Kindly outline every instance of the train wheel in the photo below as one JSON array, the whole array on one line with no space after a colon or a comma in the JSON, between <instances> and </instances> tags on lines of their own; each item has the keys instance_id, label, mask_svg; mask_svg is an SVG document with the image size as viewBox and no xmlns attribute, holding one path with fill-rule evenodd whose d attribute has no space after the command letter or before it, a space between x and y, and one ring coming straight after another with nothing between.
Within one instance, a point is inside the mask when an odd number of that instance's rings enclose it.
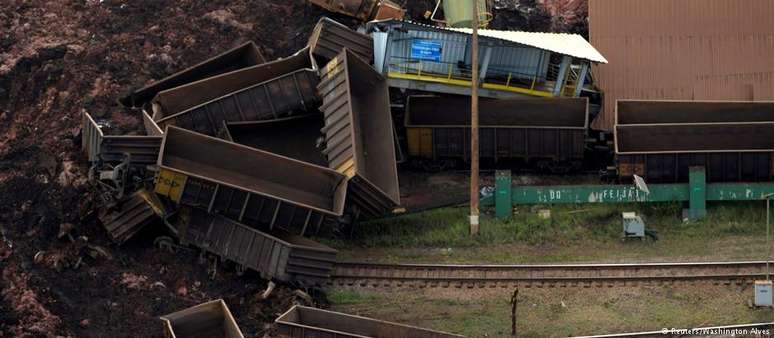
<instances>
[{"instance_id":1,"label":"train wheel","mask_svg":"<svg viewBox=\"0 0 774 338\"><path fill-rule=\"evenodd\" d=\"M154 246L157 248L174 254L176 251L177 246L172 238L168 236L159 236L161 237L157 237L154 241Z\"/></svg>"}]
</instances>

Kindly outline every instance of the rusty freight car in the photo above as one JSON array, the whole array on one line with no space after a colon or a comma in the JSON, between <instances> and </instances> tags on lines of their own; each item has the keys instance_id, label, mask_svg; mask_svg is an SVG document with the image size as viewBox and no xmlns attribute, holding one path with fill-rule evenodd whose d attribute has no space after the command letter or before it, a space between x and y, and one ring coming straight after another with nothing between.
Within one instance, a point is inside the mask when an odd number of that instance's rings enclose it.
<instances>
[{"instance_id":1,"label":"rusty freight car","mask_svg":"<svg viewBox=\"0 0 774 338\"><path fill-rule=\"evenodd\" d=\"M220 97L175 114L155 120L162 129L169 125L173 125L212 136L220 136L224 132L225 124L231 122L250 122L287 117L296 114L315 111L319 102L315 89L319 81L316 69L306 68L301 68L266 81Z\"/></svg>"},{"instance_id":2,"label":"rusty freight car","mask_svg":"<svg viewBox=\"0 0 774 338\"><path fill-rule=\"evenodd\" d=\"M339 54L343 48L347 48L357 55L370 63L373 59L374 53L373 48L373 41L371 36L354 31L344 25L329 18L324 17L319 20L310 37L308 43L311 52L322 65L328 62Z\"/></svg>"},{"instance_id":3,"label":"rusty freight car","mask_svg":"<svg viewBox=\"0 0 774 338\"><path fill-rule=\"evenodd\" d=\"M124 106L133 107L141 107L151 101L156 94L164 90L176 87L184 84L220 74L243 68L260 64L266 61L255 44L250 41L229 50L181 71L160 80L152 83L134 91L125 97L121 98L120 101Z\"/></svg>"},{"instance_id":4,"label":"rusty freight car","mask_svg":"<svg viewBox=\"0 0 774 338\"><path fill-rule=\"evenodd\" d=\"M186 309L159 317L163 323L164 332L165 338L244 338L242 333L226 304L222 299L217 299L191 307Z\"/></svg>"},{"instance_id":5,"label":"rusty freight car","mask_svg":"<svg viewBox=\"0 0 774 338\"><path fill-rule=\"evenodd\" d=\"M87 155L89 163L111 163L113 164L123 162L127 155L131 156L131 163L135 165L139 165L143 166L155 163L159 152L159 148L162 140L161 136L157 135L108 135L104 133L100 125L87 112L83 112L82 117L82 128L81 145L82 149Z\"/></svg>"},{"instance_id":6,"label":"rusty freight car","mask_svg":"<svg viewBox=\"0 0 774 338\"><path fill-rule=\"evenodd\" d=\"M208 212L220 214L250 226L271 230L278 228L293 234L303 235L312 229L318 229L327 220L343 215L347 184L345 176L333 170L172 126L166 128L158 164L159 169L155 190L159 195L165 196L175 203L204 209Z\"/></svg>"},{"instance_id":7,"label":"rusty freight car","mask_svg":"<svg viewBox=\"0 0 774 338\"><path fill-rule=\"evenodd\" d=\"M316 337L357 338L377 338L400 337L425 338L459 338L463 336L380 320L337 312L296 305L276 319L278 337L285 338L311 338Z\"/></svg>"},{"instance_id":8,"label":"rusty freight car","mask_svg":"<svg viewBox=\"0 0 774 338\"><path fill-rule=\"evenodd\" d=\"M317 68L311 57L309 48L305 48L290 56L277 60L239 69L186 84L159 92L152 100L153 119L157 121L166 117L192 108L234 92L301 70Z\"/></svg>"},{"instance_id":9,"label":"rusty freight car","mask_svg":"<svg viewBox=\"0 0 774 338\"><path fill-rule=\"evenodd\" d=\"M189 244L216 255L222 259L234 262L241 273L248 269L259 272L262 278L272 280L309 286L322 285L329 277L336 259L337 251L331 248L300 236L278 231L266 233L221 216L210 214L200 209L185 207L178 214L177 231L181 244Z\"/></svg>"},{"instance_id":10,"label":"rusty freight car","mask_svg":"<svg viewBox=\"0 0 774 338\"><path fill-rule=\"evenodd\" d=\"M316 165L327 166L327 161L321 150L324 135L321 131L324 125L323 115L318 113L252 123L228 123L228 136L234 142Z\"/></svg>"},{"instance_id":11,"label":"rusty freight car","mask_svg":"<svg viewBox=\"0 0 774 338\"><path fill-rule=\"evenodd\" d=\"M544 169L561 172L580 168L584 157L586 132L588 121L588 98L530 99L480 100L480 158L492 161L520 160ZM451 165L455 162L470 160L470 99L466 97L410 96L407 101L405 120L409 156L426 166L426 161L431 161L434 167Z\"/></svg>"},{"instance_id":12,"label":"rusty freight car","mask_svg":"<svg viewBox=\"0 0 774 338\"><path fill-rule=\"evenodd\" d=\"M365 61L361 59L348 49L344 50L323 68L318 89L324 104L319 108L325 114L325 125L323 129L326 145L323 153L327 156L329 167L347 176L350 180L347 198L356 209L355 214L365 218L379 217L390 212L400 203L394 139L387 81Z\"/></svg>"},{"instance_id":13,"label":"rusty freight car","mask_svg":"<svg viewBox=\"0 0 774 338\"><path fill-rule=\"evenodd\" d=\"M635 174L642 176L649 182L687 182L689 166L704 166L707 171L707 179L711 182L769 181L774 178L774 102L683 101L659 101L619 100L616 107L615 144L617 168L620 177L627 178Z\"/></svg>"},{"instance_id":14,"label":"rusty freight car","mask_svg":"<svg viewBox=\"0 0 774 338\"><path fill-rule=\"evenodd\" d=\"M365 21L376 20L389 19L393 18L398 19L403 19L405 12L399 5L389 0L308 0L313 4L321 7L329 11L346 15Z\"/></svg>"}]
</instances>

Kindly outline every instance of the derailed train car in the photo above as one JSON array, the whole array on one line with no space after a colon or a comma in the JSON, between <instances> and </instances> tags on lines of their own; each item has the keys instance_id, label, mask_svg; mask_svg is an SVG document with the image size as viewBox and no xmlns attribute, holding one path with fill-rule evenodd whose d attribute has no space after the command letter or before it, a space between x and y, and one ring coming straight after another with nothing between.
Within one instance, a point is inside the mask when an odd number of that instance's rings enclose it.
<instances>
[{"instance_id":1,"label":"derailed train car","mask_svg":"<svg viewBox=\"0 0 774 338\"><path fill-rule=\"evenodd\" d=\"M322 17L317 23L308 41L308 45L311 53L318 61L320 65L324 65L339 54L343 48L347 48L354 53L365 60L373 60L374 54L373 40L371 36L354 31L342 24L326 17Z\"/></svg>"},{"instance_id":2,"label":"derailed train car","mask_svg":"<svg viewBox=\"0 0 774 338\"><path fill-rule=\"evenodd\" d=\"M309 286L322 285L330 276L336 257L337 251L324 245L297 235L292 235L279 230L269 233L260 231L222 216L210 214L203 210L184 206L178 214L176 230L181 244L194 246L232 262L236 263L239 271L250 269L259 272L262 278L272 280Z\"/></svg>"},{"instance_id":3,"label":"derailed train car","mask_svg":"<svg viewBox=\"0 0 774 338\"><path fill-rule=\"evenodd\" d=\"M774 102L684 101L662 101L618 100L616 110L615 141L616 163L619 177L626 179L635 174L644 177L646 181L655 183L684 182L688 180L688 173L691 166L705 166L708 182L731 182L768 181L774 178Z\"/></svg>"},{"instance_id":4,"label":"derailed train car","mask_svg":"<svg viewBox=\"0 0 774 338\"><path fill-rule=\"evenodd\" d=\"M323 99L323 105L319 108L325 114L325 148L323 152L327 158L329 167L345 175L350 179L347 198L356 209L355 213L361 218L372 218L382 216L390 212L400 203L394 139L387 80L373 69L368 62L363 60L346 48L321 70L321 81L318 87L319 94Z\"/></svg>"},{"instance_id":5,"label":"derailed train car","mask_svg":"<svg viewBox=\"0 0 774 338\"><path fill-rule=\"evenodd\" d=\"M555 172L565 172L580 168L584 157L586 132L588 123L588 100L584 98L526 99L481 99L479 105L479 117L480 159L496 162L518 160ZM470 101L469 97L410 96L407 101L405 120L409 156L424 165L429 160L433 166L453 165L455 161L468 161L470 157Z\"/></svg>"},{"instance_id":6,"label":"derailed train car","mask_svg":"<svg viewBox=\"0 0 774 338\"><path fill-rule=\"evenodd\" d=\"M255 44L250 41L215 56L167 77L136 90L119 100L124 105L130 107L141 107L150 102L157 93L172 88L209 77L239 69L260 64L266 61Z\"/></svg>"},{"instance_id":7,"label":"derailed train car","mask_svg":"<svg viewBox=\"0 0 774 338\"><path fill-rule=\"evenodd\" d=\"M346 177L333 170L172 126L167 126L158 162L159 171L156 180L155 192L175 203L203 209L210 213L217 213L253 227L270 230L281 229L293 234L303 235L312 230L317 231L326 221L333 222L343 214L347 185Z\"/></svg>"},{"instance_id":8,"label":"derailed train car","mask_svg":"<svg viewBox=\"0 0 774 338\"><path fill-rule=\"evenodd\" d=\"M170 115L163 115L163 109L154 111L154 119L162 130L168 125L173 125L212 136L221 136L224 131L226 123L237 122L252 122L291 116L295 114L315 111L319 103L315 88L319 81L316 68L307 68L307 66L313 67L313 62L298 62L298 57L308 61L310 57L306 50L293 58L281 61L292 65L281 64L277 67L260 67L253 69L245 70L240 76L254 77L258 76L265 77L277 75L263 82L246 87L174 114ZM301 67L281 74L276 74L275 71ZM207 79L208 83L218 83L220 79ZM202 88L188 87L192 91L198 91ZM163 107L163 102L157 101L157 107Z\"/></svg>"},{"instance_id":9,"label":"derailed train car","mask_svg":"<svg viewBox=\"0 0 774 338\"><path fill-rule=\"evenodd\" d=\"M157 121L223 97L233 93L259 84L278 79L288 74L295 74L300 71L307 70L312 72L318 68L310 54L310 48L305 48L288 57L244 68L196 81L160 92L153 98L152 105L153 118ZM227 116L242 117L235 110ZM309 86L304 83L299 83L298 88L305 88ZM238 109L233 104L223 108ZM244 96L241 105L249 103ZM310 84L312 88L316 85L316 80ZM299 81L307 81L307 78L300 78ZM274 89L265 86L259 89ZM245 115L243 120L251 118ZM275 96L269 99L280 99ZM275 106L282 105L275 102Z\"/></svg>"},{"instance_id":10,"label":"derailed train car","mask_svg":"<svg viewBox=\"0 0 774 338\"><path fill-rule=\"evenodd\" d=\"M88 161L93 164L96 163L108 163L115 164L124 161L127 155L131 157L131 164L142 166L155 163L158 156L160 145L162 140L161 136L155 134L141 135L110 135L105 133L97 122L92 118L90 114L84 111L82 115L82 129L81 142L82 149L87 155Z\"/></svg>"},{"instance_id":11,"label":"derailed train car","mask_svg":"<svg viewBox=\"0 0 774 338\"><path fill-rule=\"evenodd\" d=\"M337 312L296 305L276 319L278 337L287 338L310 338L325 337L348 338L373 337L402 337L425 338L459 338L464 337L459 335L412 326Z\"/></svg>"}]
</instances>

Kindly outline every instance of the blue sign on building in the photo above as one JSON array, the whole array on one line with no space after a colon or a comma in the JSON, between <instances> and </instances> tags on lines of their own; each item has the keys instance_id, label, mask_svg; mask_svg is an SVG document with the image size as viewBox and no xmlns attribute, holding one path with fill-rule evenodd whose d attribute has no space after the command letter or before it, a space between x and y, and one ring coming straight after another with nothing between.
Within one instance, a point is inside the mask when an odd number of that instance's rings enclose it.
<instances>
[{"instance_id":1,"label":"blue sign on building","mask_svg":"<svg viewBox=\"0 0 774 338\"><path fill-rule=\"evenodd\" d=\"M416 39L412 41L411 50L411 58L414 59L426 60L440 62L441 60L442 45L439 41L427 40Z\"/></svg>"}]
</instances>

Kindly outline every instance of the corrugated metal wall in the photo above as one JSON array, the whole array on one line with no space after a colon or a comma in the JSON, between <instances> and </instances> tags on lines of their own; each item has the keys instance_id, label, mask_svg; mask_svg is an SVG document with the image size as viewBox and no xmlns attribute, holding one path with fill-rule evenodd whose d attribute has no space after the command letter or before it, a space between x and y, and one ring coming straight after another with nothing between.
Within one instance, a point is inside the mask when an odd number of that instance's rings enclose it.
<instances>
[{"instance_id":1,"label":"corrugated metal wall","mask_svg":"<svg viewBox=\"0 0 774 338\"><path fill-rule=\"evenodd\" d=\"M387 49L388 64L400 64L414 70L415 66L404 63L411 59L411 50L412 42L416 39L423 39L436 41L442 44L441 62L424 62L422 72L428 72L440 74L448 74L450 64L455 75L469 76L468 71L462 72L457 66L458 62L463 61L465 65L470 65L471 57L469 48L468 35L444 31L414 30L409 29L407 32L391 31ZM488 74L495 75L506 75L512 71L514 77L519 77L530 79L535 76L545 78L549 62L550 52L534 48L513 44L507 45L482 38L480 42L481 47L479 59L483 63L485 48L492 48Z\"/></svg>"},{"instance_id":2,"label":"corrugated metal wall","mask_svg":"<svg viewBox=\"0 0 774 338\"><path fill-rule=\"evenodd\" d=\"M590 41L608 60L610 64L594 66L593 71L596 82L605 93L604 109L591 126L596 129L611 130L614 123L615 103L617 99L740 100L773 100L774 94L774 0L589 0Z\"/></svg>"}]
</instances>

